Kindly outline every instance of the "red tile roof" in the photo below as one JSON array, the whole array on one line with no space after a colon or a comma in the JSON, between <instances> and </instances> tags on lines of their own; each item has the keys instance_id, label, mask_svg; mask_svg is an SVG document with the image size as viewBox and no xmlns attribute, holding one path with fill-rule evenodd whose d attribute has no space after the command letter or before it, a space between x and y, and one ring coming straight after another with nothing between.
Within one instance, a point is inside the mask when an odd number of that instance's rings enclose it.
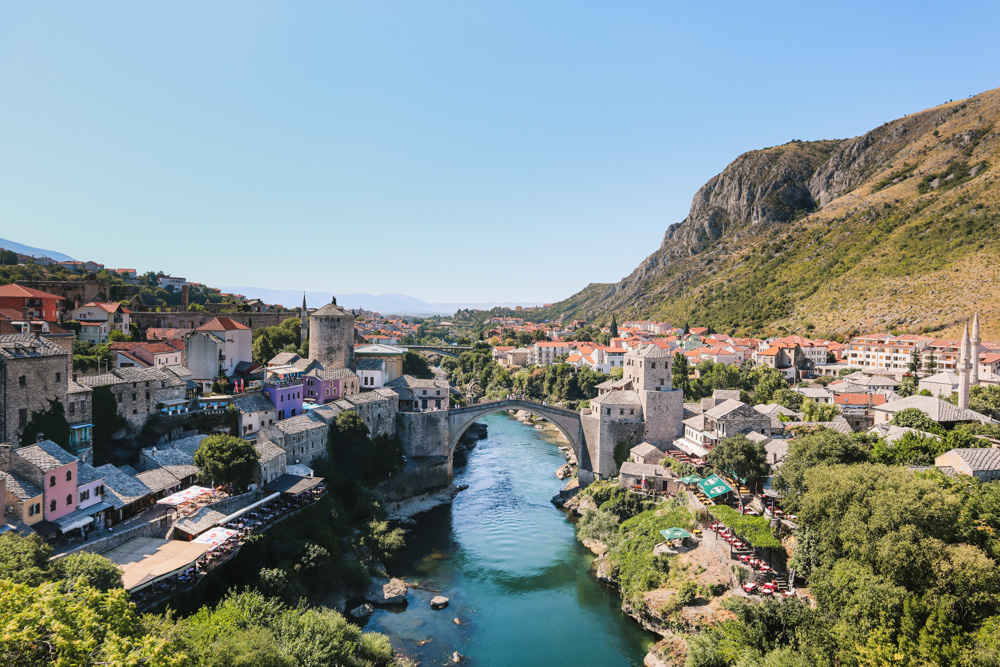
<instances>
[{"instance_id":1,"label":"red tile roof","mask_svg":"<svg viewBox=\"0 0 1000 667\"><path fill-rule=\"evenodd\" d=\"M248 327L233 320L227 317L215 317L196 329L198 331L242 330L248 330Z\"/></svg>"},{"instance_id":2,"label":"red tile roof","mask_svg":"<svg viewBox=\"0 0 1000 667\"><path fill-rule=\"evenodd\" d=\"M0 297L13 297L26 298L66 300L61 296L26 287L16 284L0 285Z\"/></svg>"}]
</instances>

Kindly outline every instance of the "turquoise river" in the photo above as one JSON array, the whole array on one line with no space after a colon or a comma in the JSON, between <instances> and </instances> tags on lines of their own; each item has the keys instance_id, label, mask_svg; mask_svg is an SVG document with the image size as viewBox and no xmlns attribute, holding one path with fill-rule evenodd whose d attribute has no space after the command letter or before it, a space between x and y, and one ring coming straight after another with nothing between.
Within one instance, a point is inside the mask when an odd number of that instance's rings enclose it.
<instances>
[{"instance_id":1,"label":"turquoise river","mask_svg":"<svg viewBox=\"0 0 1000 667\"><path fill-rule=\"evenodd\" d=\"M530 426L499 412L484 419L489 433L455 470L455 484L468 484L451 505L420 514L408 535L406 550L392 572L426 589L412 589L406 610L378 609L365 628L389 634L398 650L424 665L448 664L454 650L466 657L462 664L490 666L570 665L574 667L640 665L653 638L620 611L620 597L594 578L589 569L594 556L575 540L572 520L549 501L563 486L553 473L564 461L554 442ZM430 610L429 599L438 592L450 598L450 607L439 611Z\"/></svg>"}]
</instances>

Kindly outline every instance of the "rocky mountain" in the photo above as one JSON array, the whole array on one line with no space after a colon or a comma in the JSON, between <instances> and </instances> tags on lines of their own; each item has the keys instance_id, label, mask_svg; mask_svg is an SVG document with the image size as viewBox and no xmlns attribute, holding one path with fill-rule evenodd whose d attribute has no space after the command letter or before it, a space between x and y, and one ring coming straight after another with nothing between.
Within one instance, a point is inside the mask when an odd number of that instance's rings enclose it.
<instances>
[{"instance_id":1,"label":"rocky mountain","mask_svg":"<svg viewBox=\"0 0 1000 667\"><path fill-rule=\"evenodd\" d=\"M604 320L617 313L619 322L630 317L651 317L677 324L712 325L718 330L743 333L798 332L833 336L880 329L950 333L973 308L983 311L989 333L1000 337L1000 284L997 280L1000 236L1000 88L900 118L853 139L790 143L743 154L696 192L687 218L667 228L662 245L617 284L595 284L543 311L543 317Z\"/></svg>"}]
</instances>

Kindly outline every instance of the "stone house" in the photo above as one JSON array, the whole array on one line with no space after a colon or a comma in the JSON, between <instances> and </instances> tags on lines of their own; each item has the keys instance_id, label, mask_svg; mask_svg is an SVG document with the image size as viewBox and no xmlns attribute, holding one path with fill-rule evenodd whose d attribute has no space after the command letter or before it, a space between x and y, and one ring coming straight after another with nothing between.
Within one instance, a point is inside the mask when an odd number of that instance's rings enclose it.
<instances>
[{"instance_id":1,"label":"stone house","mask_svg":"<svg viewBox=\"0 0 1000 667\"><path fill-rule=\"evenodd\" d=\"M655 464L659 464L665 457L665 453L648 442L644 442L634 447L630 451L630 460L636 463Z\"/></svg>"},{"instance_id":2,"label":"stone house","mask_svg":"<svg viewBox=\"0 0 1000 667\"><path fill-rule=\"evenodd\" d=\"M287 455L285 450L267 439L260 439L254 445L259 457L254 467L253 480L258 489L262 487L286 473Z\"/></svg>"},{"instance_id":3,"label":"stone house","mask_svg":"<svg viewBox=\"0 0 1000 667\"><path fill-rule=\"evenodd\" d=\"M356 373L360 381L360 389L365 390L370 390L384 386L388 380L386 375L385 360L377 358L359 358L357 361Z\"/></svg>"},{"instance_id":4,"label":"stone house","mask_svg":"<svg viewBox=\"0 0 1000 667\"><path fill-rule=\"evenodd\" d=\"M399 397L399 411L410 411L447 410L449 406L450 386L446 380L430 379L419 379L409 375L404 375L386 384L386 387L397 393Z\"/></svg>"},{"instance_id":5,"label":"stone house","mask_svg":"<svg viewBox=\"0 0 1000 667\"><path fill-rule=\"evenodd\" d=\"M910 408L916 408L925 413L930 419L946 426L961 423L978 422L987 423L991 421L989 417L969 409L964 409L937 397L916 395L892 401L871 408L875 426L890 422L897 412Z\"/></svg>"},{"instance_id":6,"label":"stone house","mask_svg":"<svg viewBox=\"0 0 1000 667\"><path fill-rule=\"evenodd\" d=\"M113 394L117 402L117 412L128 422L127 429L134 431L140 430L150 416L157 413L159 404L185 399L187 392L186 383L175 375L158 369L150 368L118 368L101 375L80 377L77 382L93 389L106 386Z\"/></svg>"},{"instance_id":7,"label":"stone house","mask_svg":"<svg viewBox=\"0 0 1000 667\"><path fill-rule=\"evenodd\" d=\"M1000 479L1000 449L992 448L964 448L951 450L935 458L935 466L942 469L950 468L959 474L973 476L983 482L987 482Z\"/></svg>"},{"instance_id":8,"label":"stone house","mask_svg":"<svg viewBox=\"0 0 1000 667\"><path fill-rule=\"evenodd\" d=\"M324 407L313 411L318 417L324 408L334 406L339 410L348 410L356 412L368 426L372 438L382 435L395 435L397 416L400 410L400 395L395 391L387 387L377 389L348 396ZM321 416L325 421L329 413Z\"/></svg>"},{"instance_id":9,"label":"stone house","mask_svg":"<svg viewBox=\"0 0 1000 667\"><path fill-rule=\"evenodd\" d=\"M622 464L619 473L619 485L625 488L631 488L641 484L645 478L646 488L655 491L676 491L677 483L670 476L666 469L658 465L627 461ZM674 489L670 488L672 480Z\"/></svg>"},{"instance_id":10,"label":"stone house","mask_svg":"<svg viewBox=\"0 0 1000 667\"><path fill-rule=\"evenodd\" d=\"M8 508L17 520L29 526L43 520L44 516L43 510L44 496L43 489L30 480L12 472L0 472L0 477L4 478L5 488L5 501Z\"/></svg>"},{"instance_id":11,"label":"stone house","mask_svg":"<svg viewBox=\"0 0 1000 667\"><path fill-rule=\"evenodd\" d=\"M934 396L943 398L947 398L958 392L960 382L958 374L950 371L943 371L933 375L920 379L918 383L919 391L927 390Z\"/></svg>"},{"instance_id":12,"label":"stone house","mask_svg":"<svg viewBox=\"0 0 1000 667\"><path fill-rule=\"evenodd\" d=\"M312 312L309 317L309 358L318 361L324 369L354 368L355 340L355 318L351 313L338 306L335 301Z\"/></svg>"},{"instance_id":13,"label":"stone house","mask_svg":"<svg viewBox=\"0 0 1000 667\"><path fill-rule=\"evenodd\" d=\"M277 410L273 403L261 392L249 392L235 397L232 404L238 411L238 425L240 436L247 439L253 439L258 432L277 421Z\"/></svg>"},{"instance_id":14,"label":"stone house","mask_svg":"<svg viewBox=\"0 0 1000 667\"><path fill-rule=\"evenodd\" d=\"M286 462L308 464L326 453L329 433L329 426L321 419L310 414L303 414L276 422L261 433L260 440L266 439L284 450L286 454Z\"/></svg>"},{"instance_id":15,"label":"stone house","mask_svg":"<svg viewBox=\"0 0 1000 667\"><path fill-rule=\"evenodd\" d=\"M0 335L0 442L18 442L33 413L48 410L50 400L58 400L66 407L71 354L59 345L31 335L21 334Z\"/></svg>"},{"instance_id":16,"label":"stone house","mask_svg":"<svg viewBox=\"0 0 1000 667\"><path fill-rule=\"evenodd\" d=\"M111 464L105 464L94 469L104 478L105 494L105 500L113 506L107 511L108 525L116 525L134 516L139 512L152 504L153 500L153 492L136 477L125 472Z\"/></svg>"}]
</instances>

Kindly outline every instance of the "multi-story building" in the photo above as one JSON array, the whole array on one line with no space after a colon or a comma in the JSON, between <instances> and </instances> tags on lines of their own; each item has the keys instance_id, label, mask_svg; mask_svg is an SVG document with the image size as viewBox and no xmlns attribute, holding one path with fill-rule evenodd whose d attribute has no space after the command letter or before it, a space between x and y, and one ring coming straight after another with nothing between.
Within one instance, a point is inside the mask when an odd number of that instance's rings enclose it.
<instances>
[{"instance_id":1,"label":"multi-story building","mask_svg":"<svg viewBox=\"0 0 1000 667\"><path fill-rule=\"evenodd\" d=\"M83 462L92 463L93 430L92 415L92 389L70 378L68 383L65 410L65 414L71 430L68 450Z\"/></svg>"},{"instance_id":2,"label":"multi-story building","mask_svg":"<svg viewBox=\"0 0 1000 667\"><path fill-rule=\"evenodd\" d=\"M568 342L557 341L553 342L545 341L534 343L531 347L530 363L534 365L545 366L552 365L561 357L568 357L576 347Z\"/></svg>"},{"instance_id":3,"label":"multi-story building","mask_svg":"<svg viewBox=\"0 0 1000 667\"><path fill-rule=\"evenodd\" d=\"M101 344L107 343L111 332L118 331L127 336L130 332L130 320L131 312L120 303L112 302L92 302L71 311L71 318L80 322L81 326L79 336L80 340Z\"/></svg>"},{"instance_id":4,"label":"multi-story building","mask_svg":"<svg viewBox=\"0 0 1000 667\"><path fill-rule=\"evenodd\" d=\"M302 370L292 365L276 366L266 368L266 374L262 387L265 394L277 410L277 420L282 420L301 415L303 408L303 385Z\"/></svg>"},{"instance_id":5,"label":"multi-story building","mask_svg":"<svg viewBox=\"0 0 1000 667\"><path fill-rule=\"evenodd\" d=\"M0 286L0 309L9 309L19 311L25 318L40 319L50 322L57 322L60 318L61 302L65 301L64 297L15 284Z\"/></svg>"},{"instance_id":6,"label":"multi-story building","mask_svg":"<svg viewBox=\"0 0 1000 667\"><path fill-rule=\"evenodd\" d=\"M431 379L419 379L408 375L404 375L391 382L387 383L386 387L397 393L399 397L399 411L410 411L445 410L449 408L450 389L449 383L445 380Z\"/></svg>"},{"instance_id":7,"label":"multi-story building","mask_svg":"<svg viewBox=\"0 0 1000 667\"><path fill-rule=\"evenodd\" d=\"M51 400L57 400L65 406L66 402L71 354L62 347L46 340L25 334L0 335L0 442L18 442L33 413L48 410Z\"/></svg>"},{"instance_id":8,"label":"multi-story building","mask_svg":"<svg viewBox=\"0 0 1000 667\"><path fill-rule=\"evenodd\" d=\"M43 510L45 520L53 522L76 511L77 507L77 459L52 441L44 440L35 444L14 450L9 460L9 470L32 482L36 486L41 487L44 493Z\"/></svg>"},{"instance_id":9,"label":"multi-story building","mask_svg":"<svg viewBox=\"0 0 1000 667\"><path fill-rule=\"evenodd\" d=\"M918 349L922 355L932 342L931 338L909 334L897 336L889 334L871 334L854 338L850 343L846 352L847 366L901 372L906 372L911 361L913 350Z\"/></svg>"},{"instance_id":10,"label":"multi-story building","mask_svg":"<svg viewBox=\"0 0 1000 667\"><path fill-rule=\"evenodd\" d=\"M360 388L359 375L350 369L338 369L328 370L320 368L312 368L303 374L303 397L304 401L322 405L359 392ZM359 366L362 362L383 361L380 359L368 359L358 357Z\"/></svg>"},{"instance_id":11,"label":"multi-story building","mask_svg":"<svg viewBox=\"0 0 1000 667\"><path fill-rule=\"evenodd\" d=\"M273 424L278 419L276 406L262 392L249 392L235 397L232 403L238 411L238 425L240 436L252 440L258 432Z\"/></svg>"},{"instance_id":12,"label":"multi-story building","mask_svg":"<svg viewBox=\"0 0 1000 667\"><path fill-rule=\"evenodd\" d=\"M137 430L142 428L149 416L159 413L159 405L186 399L187 393L187 383L172 373L153 368L136 368L116 368L102 375L78 377L78 382L96 391L103 387L109 389L117 401L117 412L127 421L129 430Z\"/></svg>"},{"instance_id":13,"label":"multi-story building","mask_svg":"<svg viewBox=\"0 0 1000 667\"><path fill-rule=\"evenodd\" d=\"M186 366L191 370L194 380L204 387L211 387L212 382L218 377L232 377L239 363L252 361L252 329L227 317L215 317L197 328L194 335L185 340Z\"/></svg>"},{"instance_id":14,"label":"multi-story building","mask_svg":"<svg viewBox=\"0 0 1000 667\"><path fill-rule=\"evenodd\" d=\"M165 289L170 286L176 290L180 290L185 285L189 284L186 278L169 276L160 276L158 279L158 287Z\"/></svg>"}]
</instances>

